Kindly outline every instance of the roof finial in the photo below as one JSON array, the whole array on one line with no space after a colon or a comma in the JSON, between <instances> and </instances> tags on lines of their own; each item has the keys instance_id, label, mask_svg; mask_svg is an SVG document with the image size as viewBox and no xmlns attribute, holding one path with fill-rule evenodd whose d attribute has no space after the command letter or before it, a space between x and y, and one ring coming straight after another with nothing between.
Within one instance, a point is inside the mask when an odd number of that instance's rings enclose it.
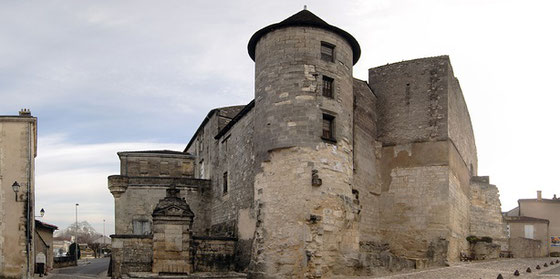
<instances>
[{"instance_id":1,"label":"roof finial","mask_svg":"<svg viewBox=\"0 0 560 279\"><path fill-rule=\"evenodd\" d=\"M307 10L307 5L304 5L304 8L302 9Z\"/></svg>"}]
</instances>

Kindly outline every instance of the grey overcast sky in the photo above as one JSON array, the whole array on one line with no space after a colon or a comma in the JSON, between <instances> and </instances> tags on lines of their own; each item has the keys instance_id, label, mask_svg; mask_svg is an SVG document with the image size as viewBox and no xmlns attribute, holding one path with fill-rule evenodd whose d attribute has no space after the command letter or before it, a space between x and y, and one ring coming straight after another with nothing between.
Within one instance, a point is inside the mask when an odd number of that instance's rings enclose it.
<instances>
[{"instance_id":1,"label":"grey overcast sky","mask_svg":"<svg viewBox=\"0 0 560 279\"><path fill-rule=\"evenodd\" d=\"M316 0L252 1L141 1L18 1L0 0L0 115L16 114L20 108L29 108L39 120L39 151L36 163L36 207L46 209L44 220L66 228L74 219L74 203L80 203L79 220L87 220L101 233L103 219L107 219L107 233L114 232L113 199L107 188L107 176L120 172L116 151L150 149L182 150L207 112L214 107L248 103L253 97L254 64L247 54L247 42L253 33L264 26L280 21L301 10L304 4L322 19L351 33L361 43L362 57L354 68L354 77L366 80L368 68L409 59L446 54L450 56L455 75L459 78L470 113L477 142L480 175L490 175L491 182L499 186L503 211L516 207L518 198L533 198L539 188L547 198L560 191L557 179L560 135L557 124L560 119L558 81L560 60L559 49L560 1L470 0L459 1L449 0L407 1L403 0L339 1Z\"/></svg>"}]
</instances>

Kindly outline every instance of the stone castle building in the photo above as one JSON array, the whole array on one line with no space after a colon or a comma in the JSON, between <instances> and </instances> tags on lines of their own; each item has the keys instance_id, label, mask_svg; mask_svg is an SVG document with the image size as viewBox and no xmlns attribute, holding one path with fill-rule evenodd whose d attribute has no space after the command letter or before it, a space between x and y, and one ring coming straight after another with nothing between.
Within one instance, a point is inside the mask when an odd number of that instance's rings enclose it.
<instances>
[{"instance_id":1,"label":"stone castle building","mask_svg":"<svg viewBox=\"0 0 560 279\"><path fill-rule=\"evenodd\" d=\"M489 236L500 242L506 242L497 188L485 177L478 176L476 146L468 110L459 85L447 56L411 60L369 69L368 82L353 78L352 67L360 57L361 49L356 39L345 31L327 23L306 9L281 22L265 27L254 34L248 44L249 55L255 62L255 99L247 105L217 108L209 112L183 152L165 151L120 152L121 174L109 177L109 188L115 199L116 233L113 237L113 276L134 272L183 273L202 271L231 270L247 272L250 278L321 277L376 274L399 268L439 265L458 260L469 248L467 235ZM162 223L161 202L179 196L170 220L183 219L182 223ZM162 250L168 251L168 264L161 265ZM190 248L189 261L180 255Z\"/></svg>"}]
</instances>

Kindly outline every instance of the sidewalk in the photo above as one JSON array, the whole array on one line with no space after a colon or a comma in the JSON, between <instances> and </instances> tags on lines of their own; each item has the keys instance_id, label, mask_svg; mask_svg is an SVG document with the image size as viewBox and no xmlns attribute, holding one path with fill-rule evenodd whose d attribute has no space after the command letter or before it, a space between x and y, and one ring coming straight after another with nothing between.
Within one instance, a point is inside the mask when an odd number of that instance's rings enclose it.
<instances>
[{"instance_id":1,"label":"sidewalk","mask_svg":"<svg viewBox=\"0 0 560 279\"><path fill-rule=\"evenodd\" d=\"M398 274L378 278L403 279L430 279L445 278L468 279L476 279L481 278L496 279L500 273L504 279L513 278L560 278L560 263L555 263L559 258L549 258L504 259L479 262L462 263L458 263L448 267L417 271L404 274ZM520 276L514 276L515 270L519 270ZM529 266L531 269L531 273L525 272ZM541 269L537 271L536 266L540 265ZM549 267L543 267L546 262ZM555 264L550 266L551 261Z\"/></svg>"}]
</instances>

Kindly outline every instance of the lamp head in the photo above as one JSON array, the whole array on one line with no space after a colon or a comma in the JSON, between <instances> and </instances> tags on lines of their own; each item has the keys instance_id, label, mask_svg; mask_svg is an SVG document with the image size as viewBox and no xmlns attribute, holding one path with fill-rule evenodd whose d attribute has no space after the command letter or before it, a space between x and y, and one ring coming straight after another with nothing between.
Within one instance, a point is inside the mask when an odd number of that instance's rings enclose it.
<instances>
[{"instance_id":1,"label":"lamp head","mask_svg":"<svg viewBox=\"0 0 560 279\"><path fill-rule=\"evenodd\" d=\"M12 186L13 191L17 194L19 191L20 186L17 181L15 181Z\"/></svg>"},{"instance_id":2,"label":"lamp head","mask_svg":"<svg viewBox=\"0 0 560 279\"><path fill-rule=\"evenodd\" d=\"M45 214L45 210L42 208L40 211L40 215L42 218Z\"/></svg>"}]
</instances>

